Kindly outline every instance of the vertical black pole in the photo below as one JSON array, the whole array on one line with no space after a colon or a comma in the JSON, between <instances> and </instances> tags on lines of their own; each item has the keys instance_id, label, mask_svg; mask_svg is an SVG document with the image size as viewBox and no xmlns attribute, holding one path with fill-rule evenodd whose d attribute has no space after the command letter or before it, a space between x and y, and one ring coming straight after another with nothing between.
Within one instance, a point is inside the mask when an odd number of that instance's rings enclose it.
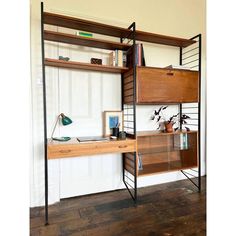
<instances>
[{"instance_id":1,"label":"vertical black pole","mask_svg":"<svg viewBox=\"0 0 236 236\"><path fill-rule=\"evenodd\" d=\"M46 99L46 87L45 70L44 57L45 59L44 42L44 17L43 13L44 11L43 6L43 2L41 2L41 39L42 57L42 73L43 91L43 104L44 122L44 155L45 173L45 225L48 225L48 169L47 150L47 118Z\"/></svg>"},{"instance_id":2,"label":"vertical black pole","mask_svg":"<svg viewBox=\"0 0 236 236\"><path fill-rule=\"evenodd\" d=\"M199 34L199 42L198 40L199 46L199 68L199 95L198 112L198 179L199 193L201 190L201 49L201 34Z\"/></svg>"},{"instance_id":3,"label":"vertical black pole","mask_svg":"<svg viewBox=\"0 0 236 236\"><path fill-rule=\"evenodd\" d=\"M179 106L179 113L180 121L179 125L181 132L182 130L182 124L181 120L182 116L182 103L180 103ZM179 63L179 65L182 65L182 47L180 47Z\"/></svg>"},{"instance_id":4,"label":"vertical black pole","mask_svg":"<svg viewBox=\"0 0 236 236\"><path fill-rule=\"evenodd\" d=\"M136 140L136 61L135 63L136 55L136 49L135 51L136 43L136 24L134 21L133 26L133 51L134 49L133 58L133 108L134 116L133 114L134 124L134 136ZM135 204L137 201L137 159L136 152L134 152L134 162L135 166L134 171L134 190L134 194Z\"/></svg>"}]
</instances>

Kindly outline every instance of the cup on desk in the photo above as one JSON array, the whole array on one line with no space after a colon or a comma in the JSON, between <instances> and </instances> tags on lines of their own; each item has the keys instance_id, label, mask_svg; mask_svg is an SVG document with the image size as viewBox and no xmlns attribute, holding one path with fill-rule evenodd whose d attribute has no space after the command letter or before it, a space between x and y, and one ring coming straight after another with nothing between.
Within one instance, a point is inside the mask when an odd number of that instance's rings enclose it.
<instances>
[{"instance_id":1,"label":"cup on desk","mask_svg":"<svg viewBox=\"0 0 236 236\"><path fill-rule=\"evenodd\" d=\"M115 127L113 128L112 129L112 136L114 136L118 138L119 136L119 127Z\"/></svg>"},{"instance_id":2,"label":"cup on desk","mask_svg":"<svg viewBox=\"0 0 236 236\"><path fill-rule=\"evenodd\" d=\"M120 131L119 134L119 139L123 140L126 139L126 132L124 131Z\"/></svg>"}]
</instances>

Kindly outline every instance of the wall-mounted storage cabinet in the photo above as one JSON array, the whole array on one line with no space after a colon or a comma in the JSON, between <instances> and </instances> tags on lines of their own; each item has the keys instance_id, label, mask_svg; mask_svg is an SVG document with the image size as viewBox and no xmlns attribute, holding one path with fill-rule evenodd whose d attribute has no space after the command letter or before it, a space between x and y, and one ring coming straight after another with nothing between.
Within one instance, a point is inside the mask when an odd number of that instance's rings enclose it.
<instances>
[{"instance_id":1,"label":"wall-mounted storage cabinet","mask_svg":"<svg viewBox=\"0 0 236 236\"><path fill-rule=\"evenodd\" d=\"M199 91L198 90L199 79L199 75L198 71L185 70L171 69L164 68L144 67L136 67L136 100L137 104L152 104L177 103L185 103L198 102ZM127 82L132 79L132 75L125 79ZM128 97L126 97L125 102L129 103L130 101Z\"/></svg>"},{"instance_id":2,"label":"wall-mounted storage cabinet","mask_svg":"<svg viewBox=\"0 0 236 236\"><path fill-rule=\"evenodd\" d=\"M198 72L196 71L185 70L169 69L158 68L144 67L137 67L137 103L141 104L148 103L177 103L198 102Z\"/></svg>"}]
</instances>

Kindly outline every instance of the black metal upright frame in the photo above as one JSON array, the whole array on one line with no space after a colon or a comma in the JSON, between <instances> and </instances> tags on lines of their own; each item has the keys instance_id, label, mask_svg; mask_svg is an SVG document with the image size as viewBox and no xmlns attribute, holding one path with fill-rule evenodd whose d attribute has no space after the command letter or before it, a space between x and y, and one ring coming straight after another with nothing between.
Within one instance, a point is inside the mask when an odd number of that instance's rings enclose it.
<instances>
[{"instance_id":1,"label":"black metal upright frame","mask_svg":"<svg viewBox=\"0 0 236 236\"><path fill-rule=\"evenodd\" d=\"M197 119L198 124L191 124L189 125L196 126L197 126L198 132L198 169L196 172L194 169L190 169L191 171L196 173L197 171L197 176L192 173L187 172L182 170L181 171L189 181L191 181L198 189L200 193L201 189L201 68L202 46L202 38L201 34L199 34L189 39L192 40L196 40L196 43L191 45L192 49L187 49L190 47L186 47L185 46L184 51L182 47L180 47L180 60L179 64L184 66L187 65L192 69L192 68L196 68L198 72L199 75L198 80L198 99L197 106L195 106L191 105L190 109L195 109L194 112L188 113L182 105L183 104L179 104L179 107L180 115L181 117L183 113L186 114L196 114L198 118ZM197 177L197 183L190 178L191 177ZM180 128L182 129L182 124L180 124Z\"/></svg>"},{"instance_id":2,"label":"black metal upright frame","mask_svg":"<svg viewBox=\"0 0 236 236\"><path fill-rule=\"evenodd\" d=\"M125 104L124 99L124 76L123 73L121 77L122 81L122 101L121 105L125 122L126 123L132 123L132 129L131 126L126 127L124 128L128 128L127 135L133 138L136 138L136 66L135 62L136 54L135 46L136 42L136 24L134 21L128 28L128 29L132 29L132 32L119 40L121 43L126 39L132 40L133 60L133 66L132 64L133 72L133 94L131 95L133 100L132 105L130 104ZM122 154L123 176L123 182L135 203L137 202L137 159L136 152L132 152L134 153ZM133 164L130 164L130 168L133 169L132 173L125 168L125 164L126 166L128 164L124 161L127 159ZM133 132L131 135L129 132L131 128ZM131 109L132 113L129 113Z\"/></svg>"},{"instance_id":3,"label":"black metal upright frame","mask_svg":"<svg viewBox=\"0 0 236 236\"><path fill-rule=\"evenodd\" d=\"M41 39L42 59L42 73L43 93L43 107L44 127L44 160L45 180L45 225L48 225L49 221L48 223L48 167L47 148L47 114L46 95L46 84L45 67L44 58L45 58L44 39L44 13L43 15L44 9L43 2L41 2Z\"/></svg>"}]
</instances>

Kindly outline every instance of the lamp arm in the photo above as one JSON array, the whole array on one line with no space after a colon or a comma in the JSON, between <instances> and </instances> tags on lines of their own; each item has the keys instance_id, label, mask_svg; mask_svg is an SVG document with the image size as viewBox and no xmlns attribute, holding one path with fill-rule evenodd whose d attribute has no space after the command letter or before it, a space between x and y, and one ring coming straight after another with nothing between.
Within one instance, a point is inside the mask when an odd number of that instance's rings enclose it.
<instances>
[{"instance_id":1,"label":"lamp arm","mask_svg":"<svg viewBox=\"0 0 236 236\"><path fill-rule=\"evenodd\" d=\"M61 114L57 116L57 120L56 121L51 135L51 139L53 139L53 135L55 131L57 124L61 115Z\"/></svg>"}]
</instances>

